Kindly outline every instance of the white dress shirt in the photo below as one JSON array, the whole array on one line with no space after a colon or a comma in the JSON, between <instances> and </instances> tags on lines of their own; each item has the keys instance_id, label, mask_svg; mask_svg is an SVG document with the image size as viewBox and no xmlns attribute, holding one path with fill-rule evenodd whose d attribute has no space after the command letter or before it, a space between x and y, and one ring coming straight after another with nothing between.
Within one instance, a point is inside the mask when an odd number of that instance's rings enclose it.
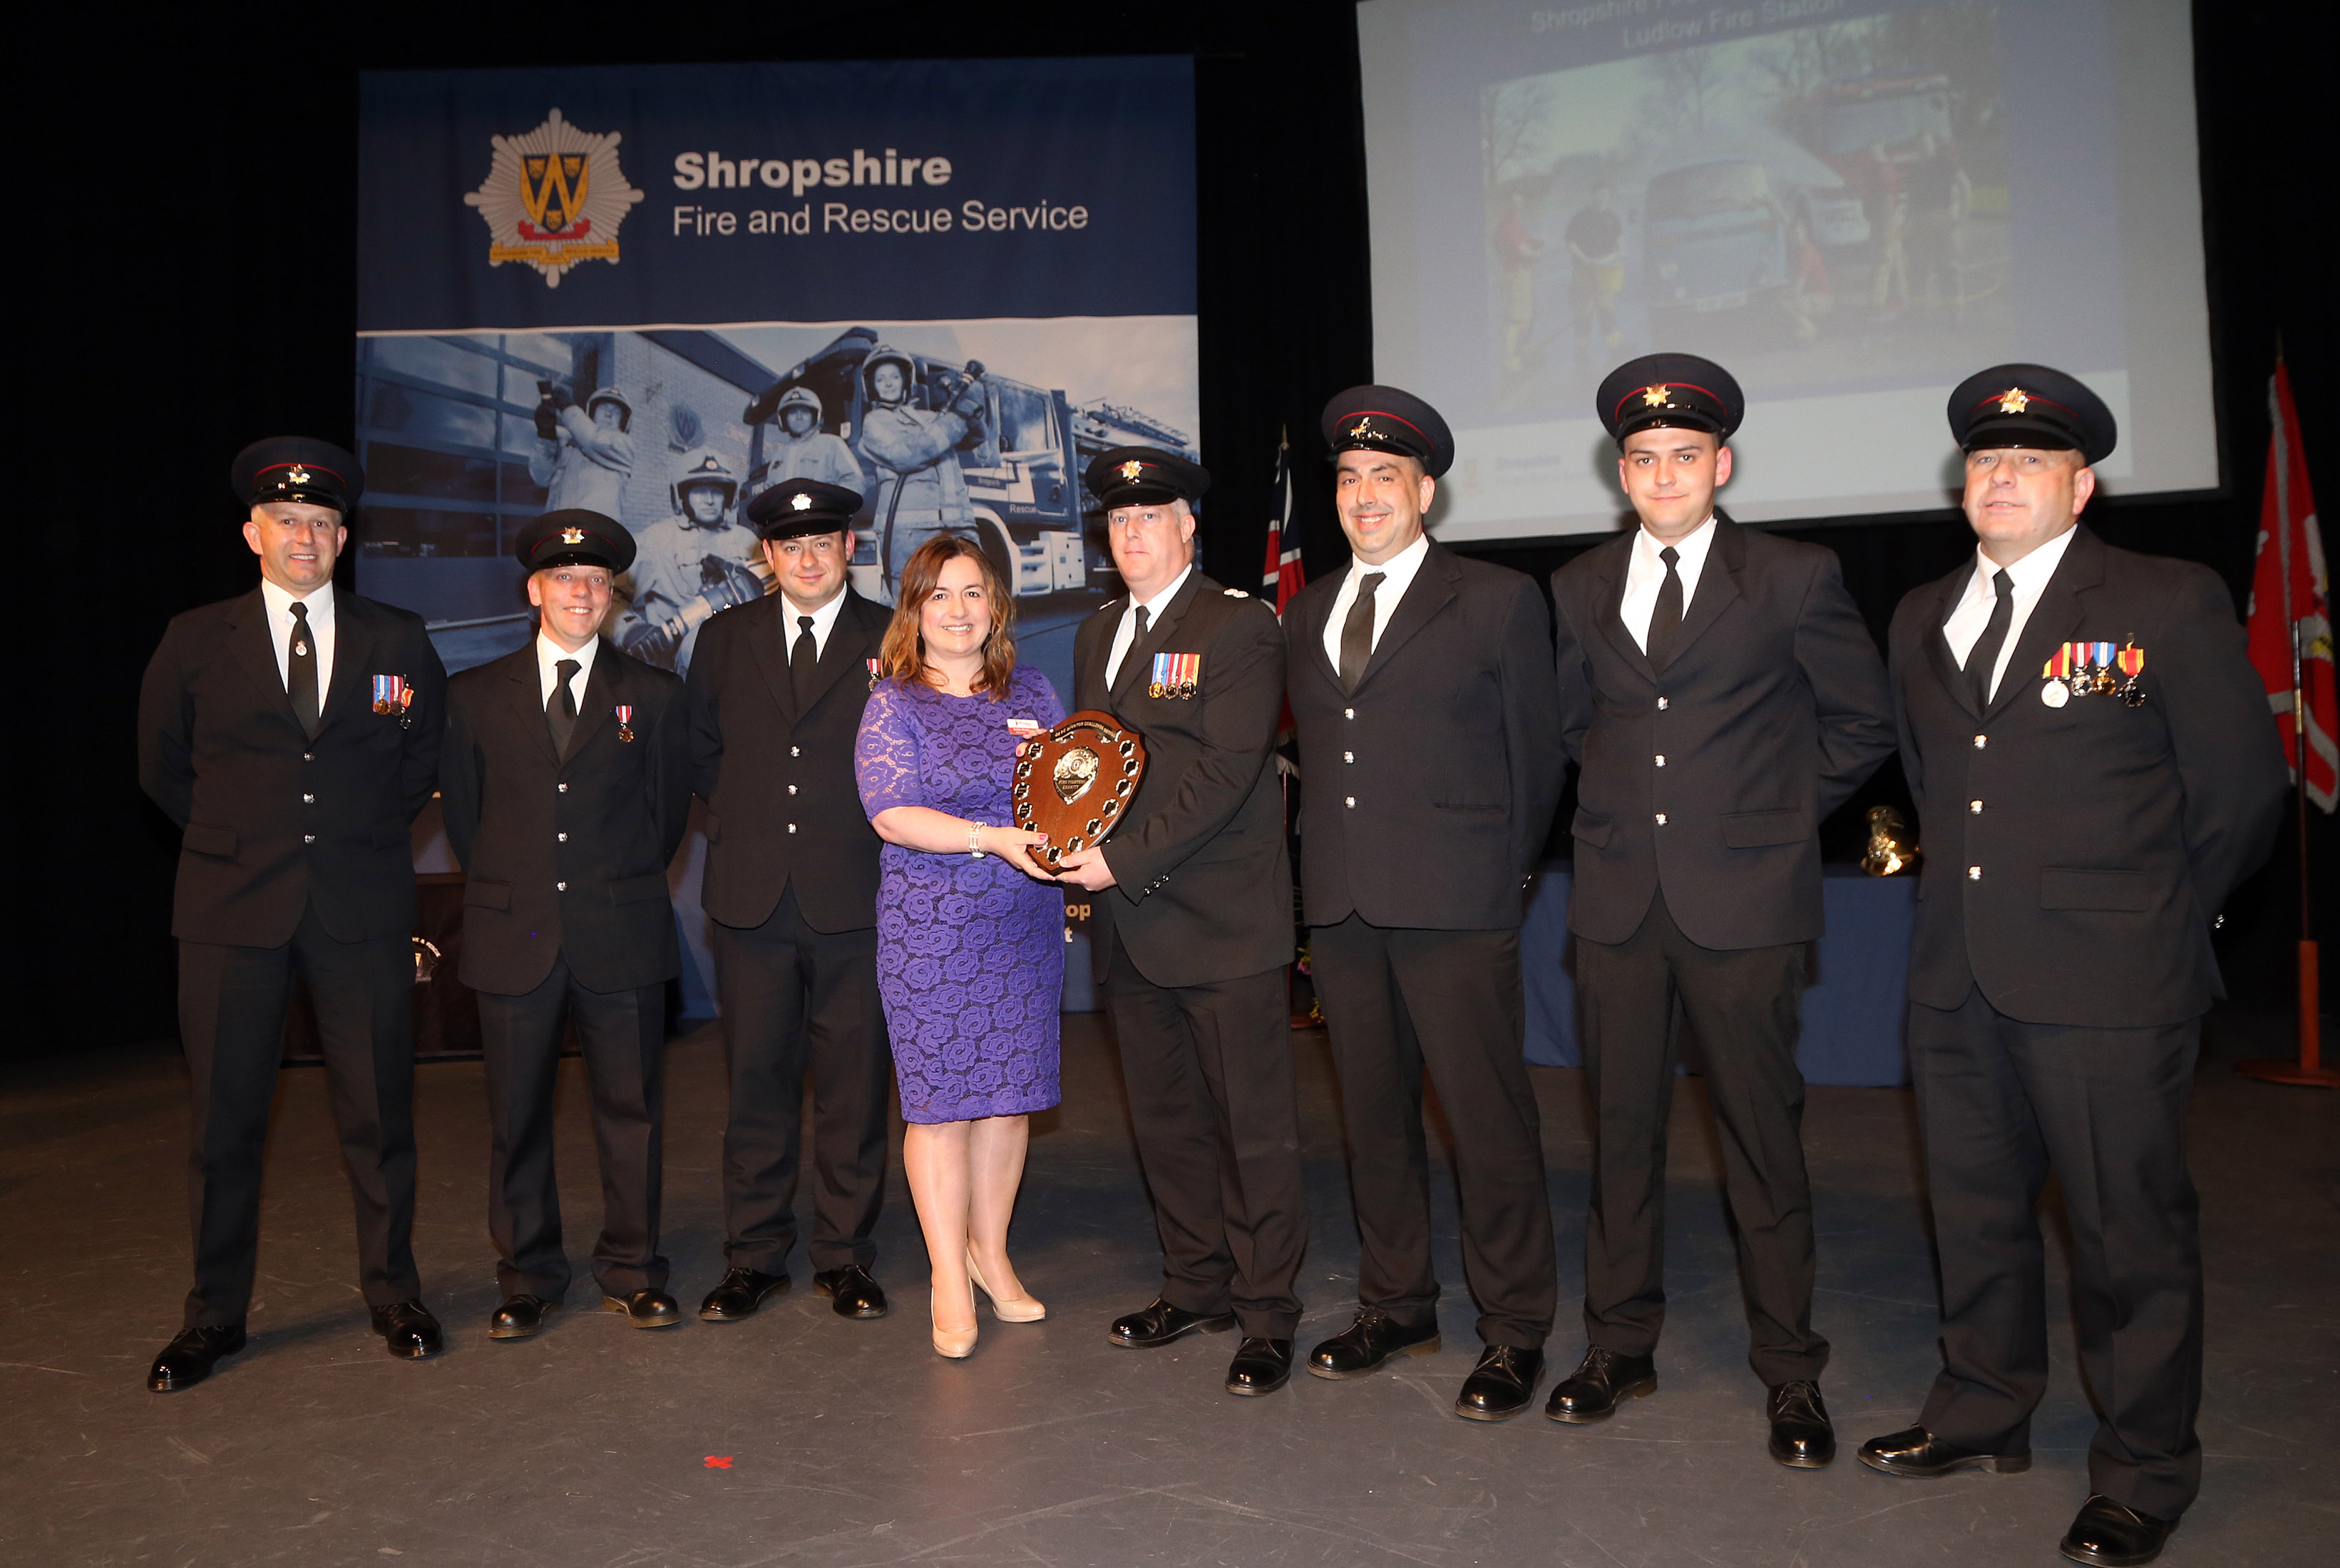
<instances>
[{"instance_id":1,"label":"white dress shirt","mask_svg":"<svg viewBox=\"0 0 2340 1568\"><path fill-rule=\"evenodd\" d=\"M1362 576L1371 573L1383 573L1384 581L1376 586L1373 602L1373 643L1375 648L1395 608L1402 600L1425 559L1429 541L1425 533L1382 565L1370 565L1353 557L1351 567L1335 596L1322 636L1326 654L1336 672L1340 669L1342 635L1351 609L1358 595Z\"/></svg>"},{"instance_id":2,"label":"white dress shirt","mask_svg":"<svg viewBox=\"0 0 2340 1568\"><path fill-rule=\"evenodd\" d=\"M2006 568L2012 581L2010 620L1990 680L1989 695L1993 698L2011 661L2029 616L2063 557L2075 531L2070 528ZM1962 670L1988 621L1997 597L1993 578L2000 568L1977 547L1975 570L1941 630Z\"/></svg>"},{"instance_id":3,"label":"white dress shirt","mask_svg":"<svg viewBox=\"0 0 2340 1568\"><path fill-rule=\"evenodd\" d=\"M805 612L782 594L786 620L783 646L783 654L792 660L794 645L802 630L798 620L808 613L811 618L817 660L824 653L829 635L838 619L848 594L841 590L818 610Z\"/></svg>"},{"instance_id":4,"label":"white dress shirt","mask_svg":"<svg viewBox=\"0 0 2340 1568\"><path fill-rule=\"evenodd\" d=\"M1631 550L1620 610L1623 623L1637 646L1646 653L1648 632L1665 576L1665 565L1659 554L1667 546L1643 527L1638 528ZM1671 546L1677 552L1676 572L1681 580L1684 617L1694 600L1702 567L1717 533L1712 513L1696 530Z\"/></svg>"},{"instance_id":5,"label":"white dress shirt","mask_svg":"<svg viewBox=\"0 0 2340 1568\"><path fill-rule=\"evenodd\" d=\"M571 679L571 690L581 715L584 695L600 639L597 636L574 653L564 649L540 631L534 644L540 670L540 706L550 709L558 680L557 665L562 660L575 660L580 667Z\"/></svg>"},{"instance_id":6,"label":"white dress shirt","mask_svg":"<svg viewBox=\"0 0 2340 1568\"><path fill-rule=\"evenodd\" d=\"M304 604L316 661L320 713L323 711L331 686L336 641L333 586L329 581L301 600ZM294 622L291 610L295 596L264 578L261 585L273 651L281 678L290 694L290 643Z\"/></svg>"},{"instance_id":7,"label":"white dress shirt","mask_svg":"<svg viewBox=\"0 0 2340 1568\"><path fill-rule=\"evenodd\" d=\"M1166 588L1141 605L1134 601L1125 607L1118 623L1109 654L1105 680L1109 690L1117 679L1121 663L1136 640L1136 611L1142 608L1146 611L1149 630L1158 621L1162 612L1183 587L1194 570L1191 561Z\"/></svg>"}]
</instances>

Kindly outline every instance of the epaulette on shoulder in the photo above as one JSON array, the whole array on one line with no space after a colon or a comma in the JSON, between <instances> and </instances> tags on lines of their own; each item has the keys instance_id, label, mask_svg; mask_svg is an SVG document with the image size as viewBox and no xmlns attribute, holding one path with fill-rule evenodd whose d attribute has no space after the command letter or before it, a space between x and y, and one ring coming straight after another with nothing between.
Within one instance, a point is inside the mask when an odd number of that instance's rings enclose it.
<instances>
[{"instance_id":1,"label":"epaulette on shoulder","mask_svg":"<svg viewBox=\"0 0 2340 1568\"><path fill-rule=\"evenodd\" d=\"M1225 596L1235 599L1245 599L1252 596L1245 591L1233 588L1225 588L1222 590Z\"/></svg>"}]
</instances>

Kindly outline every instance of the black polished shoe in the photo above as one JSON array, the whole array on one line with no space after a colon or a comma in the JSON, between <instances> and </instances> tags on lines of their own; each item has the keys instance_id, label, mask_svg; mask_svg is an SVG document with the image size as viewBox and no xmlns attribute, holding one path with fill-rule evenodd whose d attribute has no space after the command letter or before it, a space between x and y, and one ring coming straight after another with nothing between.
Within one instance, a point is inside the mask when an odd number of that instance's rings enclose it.
<instances>
[{"instance_id":1,"label":"black polished shoe","mask_svg":"<svg viewBox=\"0 0 2340 1568\"><path fill-rule=\"evenodd\" d=\"M1283 1388L1290 1379L1294 1345L1292 1340L1249 1336L1244 1338L1229 1366L1225 1385L1228 1394L1247 1396L1264 1395Z\"/></svg>"},{"instance_id":2,"label":"black polished shoe","mask_svg":"<svg viewBox=\"0 0 2340 1568\"><path fill-rule=\"evenodd\" d=\"M372 1330L383 1338L390 1355L400 1359L422 1359L438 1355L443 1351L442 1329L433 1315L418 1299L373 1307L371 1312Z\"/></svg>"},{"instance_id":3,"label":"black polished shoe","mask_svg":"<svg viewBox=\"0 0 2340 1568\"><path fill-rule=\"evenodd\" d=\"M815 1289L832 1299L832 1309L840 1316L857 1319L874 1319L886 1315L888 1309L884 1292L862 1265L852 1265L839 1269L817 1272L814 1276Z\"/></svg>"},{"instance_id":4,"label":"black polished shoe","mask_svg":"<svg viewBox=\"0 0 2340 1568\"><path fill-rule=\"evenodd\" d=\"M1490 1422L1508 1420L1527 1409L1544 1370L1544 1355L1541 1349L1487 1345L1472 1374L1466 1380L1455 1403L1456 1414L1465 1419Z\"/></svg>"},{"instance_id":5,"label":"black polished shoe","mask_svg":"<svg viewBox=\"0 0 2340 1568\"><path fill-rule=\"evenodd\" d=\"M2177 1522L2138 1513L2099 1494L2087 1499L2059 1545L2060 1553L2069 1561L2108 1568L2133 1568L2156 1561Z\"/></svg>"},{"instance_id":6,"label":"black polished shoe","mask_svg":"<svg viewBox=\"0 0 2340 1568\"><path fill-rule=\"evenodd\" d=\"M1221 1334L1234 1326L1235 1320L1232 1313L1203 1314L1179 1309L1158 1298L1148 1306L1114 1320L1109 1330L1109 1343L1125 1347L1155 1349L1194 1333Z\"/></svg>"},{"instance_id":7,"label":"black polished shoe","mask_svg":"<svg viewBox=\"0 0 2340 1568\"><path fill-rule=\"evenodd\" d=\"M1591 1424L1609 1419L1624 1398L1642 1397L1655 1392L1657 1385L1653 1356L1627 1356L1597 1345L1590 1348L1575 1371L1556 1385L1544 1411L1552 1420L1571 1424Z\"/></svg>"},{"instance_id":8,"label":"black polished shoe","mask_svg":"<svg viewBox=\"0 0 2340 1568\"><path fill-rule=\"evenodd\" d=\"M2029 1453L1998 1454L1961 1447L1936 1438L1923 1426L1915 1426L1865 1442L1857 1454L1861 1464L1880 1473L1909 1478L1932 1479L1967 1469L1986 1469L2001 1474L2020 1473L2030 1468L2031 1459Z\"/></svg>"},{"instance_id":9,"label":"black polished shoe","mask_svg":"<svg viewBox=\"0 0 2340 1568\"><path fill-rule=\"evenodd\" d=\"M491 1339L516 1339L534 1336L543 1330L545 1317L560 1308L560 1303L522 1292L510 1296L491 1315L489 1334Z\"/></svg>"},{"instance_id":10,"label":"black polished shoe","mask_svg":"<svg viewBox=\"0 0 2340 1568\"><path fill-rule=\"evenodd\" d=\"M703 1300L697 1315L703 1320L713 1322L739 1321L753 1315L766 1301L787 1292L792 1282L788 1274L767 1274L739 1266L732 1266Z\"/></svg>"},{"instance_id":11,"label":"black polished shoe","mask_svg":"<svg viewBox=\"0 0 2340 1568\"><path fill-rule=\"evenodd\" d=\"M1766 1408L1770 1427L1768 1452L1776 1462L1792 1468L1824 1469L1835 1456L1836 1444L1832 1426L1816 1380L1791 1380L1770 1390Z\"/></svg>"},{"instance_id":12,"label":"black polished shoe","mask_svg":"<svg viewBox=\"0 0 2340 1568\"><path fill-rule=\"evenodd\" d=\"M246 1341L245 1325L240 1323L183 1329L156 1357L151 1367L146 1385L153 1392L177 1392L193 1386L209 1377L217 1360L243 1350Z\"/></svg>"},{"instance_id":13,"label":"black polished shoe","mask_svg":"<svg viewBox=\"0 0 2340 1568\"><path fill-rule=\"evenodd\" d=\"M1420 1327L1405 1327L1393 1322L1377 1308L1362 1309L1350 1328L1319 1344L1312 1351L1306 1368L1312 1374L1337 1381L1367 1376L1400 1355L1419 1356L1435 1354L1443 1347L1435 1318Z\"/></svg>"},{"instance_id":14,"label":"black polished shoe","mask_svg":"<svg viewBox=\"0 0 2340 1568\"><path fill-rule=\"evenodd\" d=\"M679 1303L672 1295L662 1290L646 1288L633 1292L623 1297L604 1295L603 1310L624 1315L630 1328L652 1329L674 1326L681 1323L681 1311Z\"/></svg>"}]
</instances>

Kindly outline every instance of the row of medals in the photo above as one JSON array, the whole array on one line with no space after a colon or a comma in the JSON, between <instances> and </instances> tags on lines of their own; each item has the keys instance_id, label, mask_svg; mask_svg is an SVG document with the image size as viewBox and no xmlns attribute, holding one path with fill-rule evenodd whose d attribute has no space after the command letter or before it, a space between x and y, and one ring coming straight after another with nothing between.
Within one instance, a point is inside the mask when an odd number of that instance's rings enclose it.
<instances>
[{"instance_id":1,"label":"row of medals","mask_svg":"<svg viewBox=\"0 0 2340 1568\"><path fill-rule=\"evenodd\" d=\"M2048 708L2062 708L2071 698L2093 695L2117 696L2131 708L2142 706L2146 699L2140 681L2144 660L2143 650L2131 644L2115 652L2110 642L2076 642L2064 644L2044 668L2041 700ZM2067 672L2058 673L2058 663L2068 665ZM2126 679L2116 679L2116 667Z\"/></svg>"}]
</instances>

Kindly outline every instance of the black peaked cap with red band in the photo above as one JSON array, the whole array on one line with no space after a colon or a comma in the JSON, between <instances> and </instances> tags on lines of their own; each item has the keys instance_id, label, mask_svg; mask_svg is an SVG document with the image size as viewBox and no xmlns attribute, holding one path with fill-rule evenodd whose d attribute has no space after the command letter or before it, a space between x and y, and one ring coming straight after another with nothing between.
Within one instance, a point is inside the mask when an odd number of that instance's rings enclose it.
<instances>
[{"instance_id":1,"label":"black peaked cap with red band","mask_svg":"<svg viewBox=\"0 0 2340 1568\"><path fill-rule=\"evenodd\" d=\"M1196 501L1208 489L1211 476L1204 467L1175 453L1155 447L1128 446L1107 450L1091 461L1084 474L1085 484L1105 511L1125 506L1159 504L1174 501Z\"/></svg>"},{"instance_id":2,"label":"black peaked cap with red band","mask_svg":"<svg viewBox=\"0 0 2340 1568\"><path fill-rule=\"evenodd\" d=\"M354 506L364 490L363 473L354 456L335 444L308 437L281 436L256 441L238 453L232 464L230 483L239 501L248 506L274 502L301 502L329 507L346 515Z\"/></svg>"},{"instance_id":3,"label":"black peaked cap with red band","mask_svg":"<svg viewBox=\"0 0 2340 1568\"><path fill-rule=\"evenodd\" d=\"M747 519L763 539L772 541L849 531L863 504L863 495L853 489L808 478L790 478L755 495L746 509Z\"/></svg>"},{"instance_id":4,"label":"black peaked cap with red band","mask_svg":"<svg viewBox=\"0 0 2340 1568\"><path fill-rule=\"evenodd\" d=\"M2099 397L2076 378L2047 366L2010 362L1986 369L1962 382L1951 393L1947 412L1952 434L1962 451L2014 446L2079 451L2085 463L2095 464L2111 453L2117 442L2117 422Z\"/></svg>"},{"instance_id":5,"label":"black peaked cap with red band","mask_svg":"<svg viewBox=\"0 0 2340 1568\"><path fill-rule=\"evenodd\" d=\"M1701 430L1727 441L1742 422L1746 398L1732 374L1714 362L1690 353L1659 352L1641 356L1617 367L1604 379L1596 393L1596 412L1611 438L1620 443L1639 430L1657 426Z\"/></svg>"},{"instance_id":6,"label":"black peaked cap with red band","mask_svg":"<svg viewBox=\"0 0 2340 1568\"><path fill-rule=\"evenodd\" d=\"M1361 385L1339 393L1326 404L1321 421L1322 433L1334 454L1352 450L1389 452L1415 459L1431 477L1442 476L1452 465L1455 453L1454 441L1446 422L1433 406L1409 392L1383 385Z\"/></svg>"},{"instance_id":7,"label":"black peaked cap with red band","mask_svg":"<svg viewBox=\"0 0 2340 1568\"><path fill-rule=\"evenodd\" d=\"M635 561L636 542L628 529L602 513L584 509L566 509L545 513L524 526L517 536L513 552L530 573L560 565L582 564L604 566L614 572L622 572Z\"/></svg>"}]
</instances>

